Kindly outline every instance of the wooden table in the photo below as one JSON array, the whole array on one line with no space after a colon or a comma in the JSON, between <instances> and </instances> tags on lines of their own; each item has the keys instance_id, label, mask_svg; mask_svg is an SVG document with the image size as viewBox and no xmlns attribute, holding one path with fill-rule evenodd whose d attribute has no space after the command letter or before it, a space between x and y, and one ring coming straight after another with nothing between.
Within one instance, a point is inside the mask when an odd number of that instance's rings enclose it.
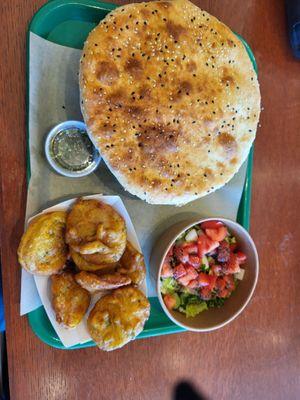
<instances>
[{"instance_id":1,"label":"wooden table","mask_svg":"<svg viewBox=\"0 0 300 400\"><path fill-rule=\"evenodd\" d=\"M23 228L26 197L25 162L25 41L28 22L42 4L43 0L9 0L0 3L1 60L0 81L1 104L0 137L1 167L1 239L2 269L7 329L8 355L11 398L15 400L80 399L171 399L177 384L186 379L207 399L295 399L300 397L300 332L299 221L300 84L300 62L293 59L287 40L283 1L277 0L210 0L198 0L197 4L219 18L245 37L254 51L258 64L264 110L262 114L255 149L251 226L251 233L256 242L260 256L261 270L258 286L253 299L244 313L230 325L217 332L209 334L186 333L137 341L118 351L106 354L94 348L76 351L60 351L46 346L33 335L26 318L19 317L20 269L17 263L16 251Z\"/></svg>"}]
</instances>

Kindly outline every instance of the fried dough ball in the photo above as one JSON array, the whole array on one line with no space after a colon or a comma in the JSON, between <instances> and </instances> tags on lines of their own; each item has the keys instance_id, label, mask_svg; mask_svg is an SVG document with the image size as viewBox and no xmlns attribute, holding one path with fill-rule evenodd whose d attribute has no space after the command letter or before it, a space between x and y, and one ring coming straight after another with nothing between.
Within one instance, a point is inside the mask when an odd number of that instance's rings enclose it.
<instances>
[{"instance_id":1,"label":"fried dough ball","mask_svg":"<svg viewBox=\"0 0 300 400\"><path fill-rule=\"evenodd\" d=\"M109 205L94 199L85 200L80 198L75 203L67 217L66 237L66 241L72 249L81 254L86 261L93 264L106 264L116 262L120 259L125 249L126 243L126 227L123 218Z\"/></svg>"},{"instance_id":2,"label":"fried dough ball","mask_svg":"<svg viewBox=\"0 0 300 400\"><path fill-rule=\"evenodd\" d=\"M70 249L70 255L73 261L80 270L87 271L98 271L100 270L104 272L110 272L115 270L115 268L118 264L119 263L99 264L94 264L87 261L83 258L81 254L76 252L71 248Z\"/></svg>"},{"instance_id":3,"label":"fried dough ball","mask_svg":"<svg viewBox=\"0 0 300 400\"><path fill-rule=\"evenodd\" d=\"M131 280L134 285L140 285L144 281L146 274L146 270L143 255L137 251L129 241L127 241L126 248L124 253L121 258L120 263L120 267L116 270L120 273L127 275Z\"/></svg>"},{"instance_id":4,"label":"fried dough ball","mask_svg":"<svg viewBox=\"0 0 300 400\"><path fill-rule=\"evenodd\" d=\"M137 288L129 286L117 289L110 294L106 295L98 300L88 317L87 324L88 330L92 338L101 350L110 351L121 347L136 337L143 329L145 323L149 317L150 313L150 303L143 293Z\"/></svg>"},{"instance_id":5,"label":"fried dough ball","mask_svg":"<svg viewBox=\"0 0 300 400\"><path fill-rule=\"evenodd\" d=\"M118 288L122 286L128 285L131 283L131 279L127 276L116 272L115 273L105 274L102 275L84 271L82 271L75 275L75 279L78 284L87 290L91 293L97 292L105 290L110 290Z\"/></svg>"},{"instance_id":6,"label":"fried dough ball","mask_svg":"<svg viewBox=\"0 0 300 400\"><path fill-rule=\"evenodd\" d=\"M67 259L68 251L64 240L66 223L66 217L67 213L63 211L57 211L55 212L45 213L38 216L32 220L22 237L18 250L18 256L21 266L30 273L40 275L50 275L56 273L63 268Z\"/></svg>"},{"instance_id":7,"label":"fried dough ball","mask_svg":"<svg viewBox=\"0 0 300 400\"><path fill-rule=\"evenodd\" d=\"M51 277L51 282L52 304L54 310L56 314L56 321L67 328L74 328L81 322L90 304L91 297L88 291L83 288L76 282L73 274L69 272L62 272L64 273L53 275Z\"/></svg>"}]
</instances>

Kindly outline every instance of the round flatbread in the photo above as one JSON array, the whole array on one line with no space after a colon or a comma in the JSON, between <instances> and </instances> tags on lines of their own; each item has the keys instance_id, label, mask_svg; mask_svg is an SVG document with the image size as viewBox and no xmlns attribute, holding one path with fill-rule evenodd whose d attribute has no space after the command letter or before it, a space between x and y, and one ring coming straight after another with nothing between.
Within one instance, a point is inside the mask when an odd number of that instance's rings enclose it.
<instances>
[{"instance_id":1,"label":"round flatbread","mask_svg":"<svg viewBox=\"0 0 300 400\"><path fill-rule=\"evenodd\" d=\"M66 241L75 252L80 253L83 257L87 256L86 261L93 264L107 264L117 262L121 257L125 249L126 243L126 227L123 218L109 205L94 199L85 200L80 198L76 201L67 217L66 232ZM97 261L89 260L88 256L97 256Z\"/></svg>"},{"instance_id":2,"label":"round flatbread","mask_svg":"<svg viewBox=\"0 0 300 400\"><path fill-rule=\"evenodd\" d=\"M255 71L243 44L231 30L217 19L186 0L175 0L134 4L119 7L108 15L90 34L84 46L80 67L81 108L89 134L109 168L125 189L150 203L180 205L196 199L214 191L229 181L238 170L248 154L255 136L260 110L260 91Z\"/></svg>"},{"instance_id":3,"label":"round flatbread","mask_svg":"<svg viewBox=\"0 0 300 400\"><path fill-rule=\"evenodd\" d=\"M96 303L89 316L87 322L88 330L92 338L100 349L110 351L121 347L137 336L143 329L145 323L149 317L150 313L150 303L142 292L136 288L132 287L126 287L117 289L110 294L104 296Z\"/></svg>"},{"instance_id":4,"label":"round flatbread","mask_svg":"<svg viewBox=\"0 0 300 400\"><path fill-rule=\"evenodd\" d=\"M50 275L56 273L63 268L67 260L68 250L64 240L66 224L66 212L62 211L55 212L45 213L38 216L31 221L27 229L23 235L18 250L18 258L22 267L32 274L43 275Z\"/></svg>"}]
</instances>

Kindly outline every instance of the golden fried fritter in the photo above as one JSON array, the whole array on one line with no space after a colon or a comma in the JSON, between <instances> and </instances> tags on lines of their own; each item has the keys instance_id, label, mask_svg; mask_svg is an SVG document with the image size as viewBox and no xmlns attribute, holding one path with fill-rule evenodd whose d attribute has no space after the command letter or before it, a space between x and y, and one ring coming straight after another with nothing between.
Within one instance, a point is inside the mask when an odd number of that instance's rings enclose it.
<instances>
[{"instance_id":1,"label":"golden fried fritter","mask_svg":"<svg viewBox=\"0 0 300 400\"><path fill-rule=\"evenodd\" d=\"M118 264L119 263L99 264L94 264L87 261L83 258L81 254L76 252L71 248L70 249L70 254L72 259L76 265L80 270L87 271L96 271L100 270L105 272L109 272L113 271Z\"/></svg>"},{"instance_id":2,"label":"golden fried fritter","mask_svg":"<svg viewBox=\"0 0 300 400\"><path fill-rule=\"evenodd\" d=\"M106 264L116 262L120 259L124 251L126 244L126 229L124 220L112 207L100 201L93 199L84 200L79 198L75 203L67 217L66 237L66 241L74 250L82 255L89 263L96 264ZM96 256L96 261L91 257Z\"/></svg>"},{"instance_id":3,"label":"golden fried fritter","mask_svg":"<svg viewBox=\"0 0 300 400\"><path fill-rule=\"evenodd\" d=\"M22 267L32 274L45 275L50 275L56 273L63 268L67 259L68 250L64 240L66 223L66 212L62 211L57 211L55 212L45 213L38 216L30 223L26 231L23 235L18 250L18 255L19 261Z\"/></svg>"},{"instance_id":4,"label":"golden fried fritter","mask_svg":"<svg viewBox=\"0 0 300 400\"><path fill-rule=\"evenodd\" d=\"M110 290L118 288L122 286L128 285L131 283L131 279L127 276L116 272L108 274L99 274L83 271L75 275L75 279L78 284L82 287L92 293L105 290Z\"/></svg>"},{"instance_id":5,"label":"golden fried fritter","mask_svg":"<svg viewBox=\"0 0 300 400\"><path fill-rule=\"evenodd\" d=\"M149 317L150 311L150 304L148 300L142 292L136 288L130 286L117 289L110 294L106 295L98 300L88 317L87 324L88 330L92 338L96 343L99 348L106 351L110 351L121 347L137 336L143 329L145 323Z\"/></svg>"},{"instance_id":6,"label":"golden fried fritter","mask_svg":"<svg viewBox=\"0 0 300 400\"><path fill-rule=\"evenodd\" d=\"M86 312L89 306L91 297L88 291L83 288L76 282L73 274L69 272L65 272L51 276L52 305L55 312L57 322L68 328L74 328L80 323Z\"/></svg>"},{"instance_id":7,"label":"golden fried fritter","mask_svg":"<svg viewBox=\"0 0 300 400\"><path fill-rule=\"evenodd\" d=\"M117 271L130 277L132 283L136 285L140 285L144 281L146 274L146 270L143 255L137 251L129 241L127 241L126 248L124 253L121 258L120 263L121 267L117 268Z\"/></svg>"}]
</instances>

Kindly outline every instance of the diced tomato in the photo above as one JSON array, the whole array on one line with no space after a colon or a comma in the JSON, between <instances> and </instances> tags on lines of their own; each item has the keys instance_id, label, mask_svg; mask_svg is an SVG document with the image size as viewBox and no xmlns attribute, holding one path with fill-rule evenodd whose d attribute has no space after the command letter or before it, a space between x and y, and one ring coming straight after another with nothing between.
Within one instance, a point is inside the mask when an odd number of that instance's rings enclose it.
<instances>
[{"instance_id":1,"label":"diced tomato","mask_svg":"<svg viewBox=\"0 0 300 400\"><path fill-rule=\"evenodd\" d=\"M185 267L187 275L188 276L190 277L190 280L196 279L198 277L198 273L195 269L195 268L189 265L185 266Z\"/></svg>"},{"instance_id":2,"label":"diced tomato","mask_svg":"<svg viewBox=\"0 0 300 400\"><path fill-rule=\"evenodd\" d=\"M189 279L191 278L187 275L184 276L177 279L177 281L183 286L188 286L188 285L192 279Z\"/></svg>"},{"instance_id":3,"label":"diced tomato","mask_svg":"<svg viewBox=\"0 0 300 400\"><path fill-rule=\"evenodd\" d=\"M233 275L225 275L227 276L223 276L225 277L223 278L226 284L226 290L227 288L230 292L234 290L235 289L235 285Z\"/></svg>"},{"instance_id":4,"label":"diced tomato","mask_svg":"<svg viewBox=\"0 0 300 400\"><path fill-rule=\"evenodd\" d=\"M218 277L216 281L215 288L219 291L223 290L224 288L225 290L226 284L225 280L221 277Z\"/></svg>"},{"instance_id":5,"label":"diced tomato","mask_svg":"<svg viewBox=\"0 0 300 400\"><path fill-rule=\"evenodd\" d=\"M214 241L209 238L204 234L203 234L198 237L198 256L201 258L206 254L211 252L219 246L219 242L215 241Z\"/></svg>"},{"instance_id":6,"label":"diced tomato","mask_svg":"<svg viewBox=\"0 0 300 400\"><path fill-rule=\"evenodd\" d=\"M183 264L180 264L176 266L175 267L173 271L173 275L175 279L177 279L181 277L186 275L187 273L185 268Z\"/></svg>"},{"instance_id":7,"label":"diced tomato","mask_svg":"<svg viewBox=\"0 0 300 400\"><path fill-rule=\"evenodd\" d=\"M170 264L165 262L162 267L161 272L161 277L164 278L172 277L173 275L173 270Z\"/></svg>"},{"instance_id":8,"label":"diced tomato","mask_svg":"<svg viewBox=\"0 0 300 400\"><path fill-rule=\"evenodd\" d=\"M177 280L181 285L186 286L188 285L190 281L197 279L198 275L198 274L194 267L190 266L191 265L188 265L184 266L186 273L185 275L177 279Z\"/></svg>"},{"instance_id":9,"label":"diced tomato","mask_svg":"<svg viewBox=\"0 0 300 400\"><path fill-rule=\"evenodd\" d=\"M200 272L198 278L199 286L202 287L210 286L210 279L209 275L202 272Z\"/></svg>"},{"instance_id":10,"label":"diced tomato","mask_svg":"<svg viewBox=\"0 0 300 400\"><path fill-rule=\"evenodd\" d=\"M219 265L212 265L211 268L211 272L212 270L213 274L217 276L221 274L222 270L222 267Z\"/></svg>"},{"instance_id":11,"label":"diced tomato","mask_svg":"<svg viewBox=\"0 0 300 400\"><path fill-rule=\"evenodd\" d=\"M211 291L209 287L202 287L200 290L200 295L203 300L210 300L211 296Z\"/></svg>"},{"instance_id":12,"label":"diced tomato","mask_svg":"<svg viewBox=\"0 0 300 400\"><path fill-rule=\"evenodd\" d=\"M201 225L201 229L205 230L206 229L217 229L221 227L224 227L223 223L219 221L213 220L211 221L207 221L202 223Z\"/></svg>"},{"instance_id":13,"label":"diced tomato","mask_svg":"<svg viewBox=\"0 0 300 400\"><path fill-rule=\"evenodd\" d=\"M233 274L239 272L240 269L237 256L233 253L231 253L228 261L223 266L223 270L224 274L228 275L229 274Z\"/></svg>"},{"instance_id":14,"label":"diced tomato","mask_svg":"<svg viewBox=\"0 0 300 400\"><path fill-rule=\"evenodd\" d=\"M184 243L182 246L187 253L190 254L197 254L198 252L198 247L196 242L191 242L193 243Z\"/></svg>"},{"instance_id":15,"label":"diced tomato","mask_svg":"<svg viewBox=\"0 0 300 400\"><path fill-rule=\"evenodd\" d=\"M171 294L168 294L164 295L163 299L166 306L169 310L173 310L175 308L176 304L176 299Z\"/></svg>"},{"instance_id":16,"label":"diced tomato","mask_svg":"<svg viewBox=\"0 0 300 400\"><path fill-rule=\"evenodd\" d=\"M229 290L225 288L221 290L220 290L218 294L219 297L224 298L228 297L230 294Z\"/></svg>"},{"instance_id":17,"label":"diced tomato","mask_svg":"<svg viewBox=\"0 0 300 400\"><path fill-rule=\"evenodd\" d=\"M189 258L189 255L187 251L181 246L174 246L174 251L173 249L174 255L177 259L179 261L184 264L188 262Z\"/></svg>"},{"instance_id":18,"label":"diced tomato","mask_svg":"<svg viewBox=\"0 0 300 400\"><path fill-rule=\"evenodd\" d=\"M215 286L217 278L217 276L213 275L208 275L209 279L209 286L208 286L210 290L213 290Z\"/></svg>"},{"instance_id":19,"label":"diced tomato","mask_svg":"<svg viewBox=\"0 0 300 400\"><path fill-rule=\"evenodd\" d=\"M190 255L189 258L189 262L187 262L195 268L198 268L200 265L200 261L201 261L199 257L198 256Z\"/></svg>"},{"instance_id":20,"label":"diced tomato","mask_svg":"<svg viewBox=\"0 0 300 400\"><path fill-rule=\"evenodd\" d=\"M190 281L187 286L189 287L187 288L194 289L195 289L199 287L199 283L197 279L194 279Z\"/></svg>"},{"instance_id":21,"label":"diced tomato","mask_svg":"<svg viewBox=\"0 0 300 400\"><path fill-rule=\"evenodd\" d=\"M228 233L227 228L224 226L222 226L216 229L205 229L205 232L208 237L215 241L217 241L219 242L224 240Z\"/></svg>"},{"instance_id":22,"label":"diced tomato","mask_svg":"<svg viewBox=\"0 0 300 400\"><path fill-rule=\"evenodd\" d=\"M247 258L247 257L243 252L237 251L239 252L235 253L237 258L238 263L240 264L244 264L246 262Z\"/></svg>"}]
</instances>

